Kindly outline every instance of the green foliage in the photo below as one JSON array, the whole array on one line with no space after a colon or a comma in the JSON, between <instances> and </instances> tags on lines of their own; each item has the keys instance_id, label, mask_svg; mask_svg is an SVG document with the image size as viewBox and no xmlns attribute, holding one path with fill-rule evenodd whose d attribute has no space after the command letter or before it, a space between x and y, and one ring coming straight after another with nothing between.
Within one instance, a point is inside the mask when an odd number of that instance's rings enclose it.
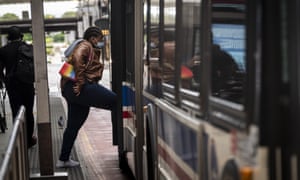
<instances>
[{"instance_id":1,"label":"green foliage","mask_svg":"<svg viewBox=\"0 0 300 180\"><path fill-rule=\"evenodd\" d=\"M63 33L61 32L59 33L58 33L54 35L53 36L53 42L64 42L64 37L65 37Z\"/></svg>"},{"instance_id":2,"label":"green foliage","mask_svg":"<svg viewBox=\"0 0 300 180\"><path fill-rule=\"evenodd\" d=\"M46 19L51 19L55 18L55 16L50 14L47 14L43 17Z\"/></svg>"},{"instance_id":3,"label":"green foliage","mask_svg":"<svg viewBox=\"0 0 300 180\"><path fill-rule=\"evenodd\" d=\"M72 11L69 11L65 12L62 16L62 18L66 18L75 17L77 16L76 12Z\"/></svg>"},{"instance_id":4,"label":"green foliage","mask_svg":"<svg viewBox=\"0 0 300 180\"><path fill-rule=\"evenodd\" d=\"M0 17L0 20L5 21L15 20L19 20L19 18L16 14L12 13L8 13L4 14L4 15Z\"/></svg>"},{"instance_id":5,"label":"green foliage","mask_svg":"<svg viewBox=\"0 0 300 180\"><path fill-rule=\"evenodd\" d=\"M53 38L49 36L46 36L46 44L50 44L53 43Z\"/></svg>"},{"instance_id":6,"label":"green foliage","mask_svg":"<svg viewBox=\"0 0 300 180\"><path fill-rule=\"evenodd\" d=\"M52 42L53 44L53 38L49 37L51 36L46 36L46 54L48 55L52 54L53 50Z\"/></svg>"},{"instance_id":7,"label":"green foliage","mask_svg":"<svg viewBox=\"0 0 300 180\"><path fill-rule=\"evenodd\" d=\"M28 33L25 33L23 37L23 40L28 42L32 42L32 34Z\"/></svg>"}]
</instances>

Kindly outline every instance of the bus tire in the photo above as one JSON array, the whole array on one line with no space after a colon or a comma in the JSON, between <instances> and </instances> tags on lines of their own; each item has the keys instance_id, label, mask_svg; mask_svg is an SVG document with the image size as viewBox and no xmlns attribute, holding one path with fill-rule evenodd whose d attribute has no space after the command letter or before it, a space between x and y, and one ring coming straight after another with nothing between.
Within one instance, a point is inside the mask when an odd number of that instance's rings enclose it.
<instances>
[{"instance_id":1,"label":"bus tire","mask_svg":"<svg viewBox=\"0 0 300 180\"><path fill-rule=\"evenodd\" d=\"M232 160L227 161L223 170L222 175L222 176L221 180L240 180L240 176L238 167L235 161L231 159Z\"/></svg>"}]
</instances>

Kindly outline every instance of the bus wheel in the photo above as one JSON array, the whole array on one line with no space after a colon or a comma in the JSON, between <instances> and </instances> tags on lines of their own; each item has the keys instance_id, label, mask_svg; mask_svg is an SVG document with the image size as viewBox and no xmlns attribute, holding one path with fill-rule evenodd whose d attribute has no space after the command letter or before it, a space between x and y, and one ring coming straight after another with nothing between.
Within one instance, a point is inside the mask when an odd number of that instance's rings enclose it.
<instances>
[{"instance_id":1,"label":"bus wheel","mask_svg":"<svg viewBox=\"0 0 300 180\"><path fill-rule=\"evenodd\" d=\"M227 160L225 167L224 167L221 180L240 180L240 176L239 172L238 167L235 162L234 160L229 160L228 162Z\"/></svg>"},{"instance_id":2,"label":"bus wheel","mask_svg":"<svg viewBox=\"0 0 300 180\"><path fill-rule=\"evenodd\" d=\"M150 135L149 125L147 125L146 130L146 139L147 155L147 172L148 178L149 180L153 180L154 178L154 172L155 174L154 169L155 169L154 166L154 159L152 151L152 145Z\"/></svg>"}]
</instances>

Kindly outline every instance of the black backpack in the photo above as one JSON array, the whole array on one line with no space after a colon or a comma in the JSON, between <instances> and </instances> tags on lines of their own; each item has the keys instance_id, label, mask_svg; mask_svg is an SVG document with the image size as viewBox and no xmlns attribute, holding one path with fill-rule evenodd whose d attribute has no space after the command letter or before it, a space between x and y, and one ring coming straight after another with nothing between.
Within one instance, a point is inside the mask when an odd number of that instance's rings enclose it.
<instances>
[{"instance_id":1,"label":"black backpack","mask_svg":"<svg viewBox=\"0 0 300 180\"><path fill-rule=\"evenodd\" d=\"M20 81L26 83L33 83L35 79L34 78L34 67L33 50L33 46L24 42L23 42L19 45L17 53L17 61L13 72L14 76L15 77Z\"/></svg>"}]
</instances>

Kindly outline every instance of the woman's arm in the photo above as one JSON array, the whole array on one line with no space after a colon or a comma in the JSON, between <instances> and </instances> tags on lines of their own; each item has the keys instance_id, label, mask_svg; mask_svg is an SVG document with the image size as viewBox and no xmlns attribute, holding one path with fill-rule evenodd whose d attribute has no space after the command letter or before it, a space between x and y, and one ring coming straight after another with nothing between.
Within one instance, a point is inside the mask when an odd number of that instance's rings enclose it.
<instances>
[{"instance_id":1,"label":"woman's arm","mask_svg":"<svg viewBox=\"0 0 300 180\"><path fill-rule=\"evenodd\" d=\"M86 75L85 74L86 66L89 61L93 56L93 49L92 45L88 42L86 41L84 41L80 43L74 50L71 63L73 64L75 72L76 80L75 86L73 87L75 95L79 95L82 87L85 82Z\"/></svg>"}]
</instances>

